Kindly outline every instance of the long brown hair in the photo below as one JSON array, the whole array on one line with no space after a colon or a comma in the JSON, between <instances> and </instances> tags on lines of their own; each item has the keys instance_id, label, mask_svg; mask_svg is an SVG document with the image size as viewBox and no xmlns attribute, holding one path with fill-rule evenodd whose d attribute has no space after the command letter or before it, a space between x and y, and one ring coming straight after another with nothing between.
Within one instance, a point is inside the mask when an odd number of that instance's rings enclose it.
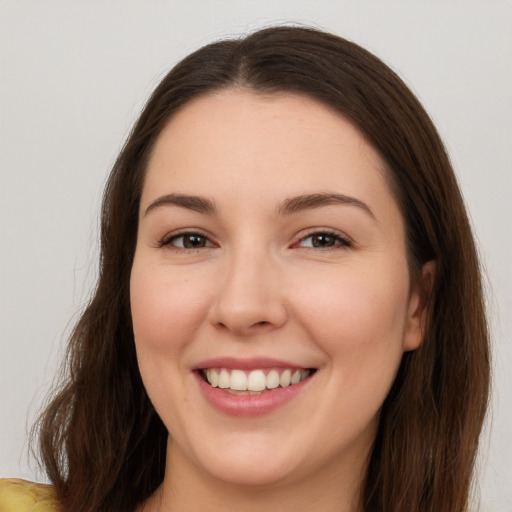
<instances>
[{"instance_id":1,"label":"long brown hair","mask_svg":"<svg viewBox=\"0 0 512 512\"><path fill-rule=\"evenodd\" d=\"M352 42L317 30L287 26L263 29L243 38L212 43L191 54L170 71L151 96L115 164L105 190L101 221L101 256L97 290L70 337L66 381L38 423L42 459L65 512L131 511L160 485L164 475L167 432L146 395L137 366L129 305L129 279L136 243L139 204L147 159L159 134L175 112L194 97L223 88L241 87L256 93L295 92L316 98L348 118L378 151L386 163L390 185L405 218L409 264L413 280L424 262L437 261L424 342L418 350L406 353L391 391L383 406L378 433L371 454L368 473L361 496L362 511L397 512L462 512L468 509L469 493L479 435L487 406L489 379L489 350L479 265L468 219L454 173L438 133L420 103L393 71L371 54Z\"/></svg>"}]
</instances>

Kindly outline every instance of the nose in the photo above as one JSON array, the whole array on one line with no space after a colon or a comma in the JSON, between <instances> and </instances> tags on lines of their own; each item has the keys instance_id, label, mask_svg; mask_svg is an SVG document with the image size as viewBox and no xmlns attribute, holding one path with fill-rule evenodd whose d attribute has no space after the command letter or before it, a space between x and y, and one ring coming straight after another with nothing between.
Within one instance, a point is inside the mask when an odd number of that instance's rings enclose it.
<instances>
[{"instance_id":1,"label":"nose","mask_svg":"<svg viewBox=\"0 0 512 512\"><path fill-rule=\"evenodd\" d=\"M278 264L262 251L245 251L231 257L219 279L220 284L211 311L211 321L216 328L226 330L237 336L247 336L276 329L284 325L288 316L285 297L286 293L282 272L279 271Z\"/></svg>"}]
</instances>

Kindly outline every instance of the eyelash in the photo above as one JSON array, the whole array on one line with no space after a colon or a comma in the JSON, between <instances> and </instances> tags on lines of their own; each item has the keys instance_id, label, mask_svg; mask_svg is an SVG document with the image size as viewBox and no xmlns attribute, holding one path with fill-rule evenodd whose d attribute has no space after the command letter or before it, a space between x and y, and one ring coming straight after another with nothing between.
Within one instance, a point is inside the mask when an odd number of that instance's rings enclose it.
<instances>
[{"instance_id":1,"label":"eyelash","mask_svg":"<svg viewBox=\"0 0 512 512\"><path fill-rule=\"evenodd\" d=\"M298 242L293 245L296 246L302 242L310 238L321 236L325 236L333 239L335 245L326 247L317 247L311 246L303 247L308 249L329 250L348 248L352 247L352 242L347 238L341 235L337 232L327 229L319 229L321 230L316 230L300 238Z\"/></svg>"},{"instance_id":2,"label":"eyelash","mask_svg":"<svg viewBox=\"0 0 512 512\"><path fill-rule=\"evenodd\" d=\"M160 241L158 243L158 247L172 247L173 250L187 252L215 246L209 239L206 235L200 232L194 231L183 231L185 232L174 233L170 235L166 236ZM197 237L203 239L208 245L200 247L181 247L173 245L173 241L175 241L181 238L185 240L186 237Z\"/></svg>"},{"instance_id":3,"label":"eyelash","mask_svg":"<svg viewBox=\"0 0 512 512\"><path fill-rule=\"evenodd\" d=\"M164 237L157 245L159 248L166 247L172 247L172 250L186 252L195 251L211 247L215 247L215 244L209 240L208 236L200 232L194 231L184 231L186 232L174 233L169 236ZM302 247L299 245L306 240L317 236L325 236L331 238L335 245L326 247L316 246L304 246L301 248L320 250L332 250L352 247L352 243L349 239L342 236L338 233L327 229L323 229L314 231L302 237L291 246L294 247ZM184 241L186 237L197 237L202 239L206 245L199 247L181 247L173 245L173 241L179 240L181 237Z\"/></svg>"}]
</instances>

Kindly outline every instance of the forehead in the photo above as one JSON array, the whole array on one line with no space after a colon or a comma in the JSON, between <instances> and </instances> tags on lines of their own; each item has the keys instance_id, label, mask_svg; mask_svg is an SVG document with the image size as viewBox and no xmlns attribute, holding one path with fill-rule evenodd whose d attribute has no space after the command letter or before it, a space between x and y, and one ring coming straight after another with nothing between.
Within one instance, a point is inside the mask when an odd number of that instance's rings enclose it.
<instances>
[{"instance_id":1,"label":"forehead","mask_svg":"<svg viewBox=\"0 0 512 512\"><path fill-rule=\"evenodd\" d=\"M324 191L336 188L341 193L366 196L366 200L383 194L392 197L386 182L384 162L374 149L348 120L327 106L307 96L291 94L264 95L242 90L224 90L199 97L189 102L175 114L158 138L149 161L143 194L143 203L162 193L180 192L222 196L230 191L236 191L237 197L279 199L284 195L302 194L306 191Z\"/></svg>"}]
</instances>

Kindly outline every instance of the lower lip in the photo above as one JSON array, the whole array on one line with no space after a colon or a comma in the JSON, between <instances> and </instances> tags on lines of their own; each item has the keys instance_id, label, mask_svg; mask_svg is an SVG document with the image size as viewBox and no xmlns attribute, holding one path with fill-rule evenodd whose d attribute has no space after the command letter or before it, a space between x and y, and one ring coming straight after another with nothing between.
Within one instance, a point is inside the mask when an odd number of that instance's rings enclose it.
<instances>
[{"instance_id":1,"label":"lower lip","mask_svg":"<svg viewBox=\"0 0 512 512\"><path fill-rule=\"evenodd\" d=\"M222 413L233 416L243 416L243 417L267 414L275 410L284 405L304 390L309 384L311 377L309 377L299 383L282 388L271 389L257 395L244 395L232 394L219 388L210 386L202 377L198 372L194 372L197 381L202 394L209 403Z\"/></svg>"}]
</instances>

